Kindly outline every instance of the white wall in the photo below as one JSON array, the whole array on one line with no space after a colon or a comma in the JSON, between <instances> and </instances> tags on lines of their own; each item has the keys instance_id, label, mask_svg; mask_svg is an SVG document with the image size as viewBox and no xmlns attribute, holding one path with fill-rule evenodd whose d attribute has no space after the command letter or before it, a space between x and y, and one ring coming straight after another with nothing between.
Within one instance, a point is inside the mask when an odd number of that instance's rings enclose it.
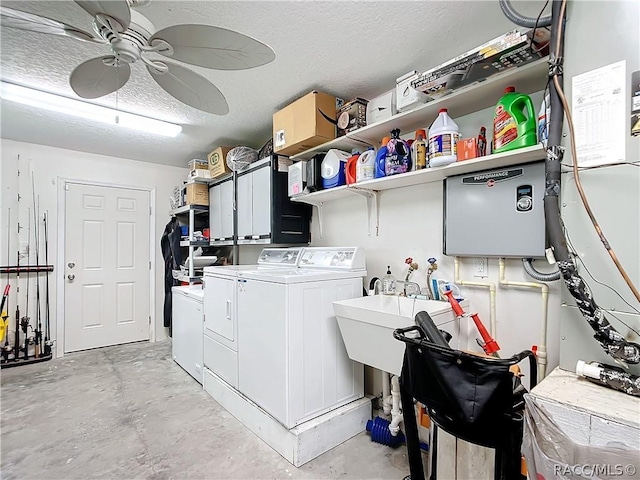
<instances>
[{"instance_id":1,"label":"white wall","mask_svg":"<svg viewBox=\"0 0 640 480\"><path fill-rule=\"evenodd\" d=\"M424 287L426 283L427 258L434 257L438 260L439 270L445 278L453 280L453 258L442 255L443 194L441 182L383 191L379 193L379 236L367 236L367 213L365 199L355 196L325 203L323 209L323 238L319 234L317 211L314 207L312 223L312 242L313 246L328 245L356 245L365 247L367 266L366 287L373 276L382 277L388 264L396 278L403 280L407 271L406 258L411 256L420 267L410 278ZM501 348L500 354L505 357L540 344L540 329L542 304L539 290L506 289L498 287L497 296L497 340ZM549 332L547 340L548 360L548 372L558 364L559 340L560 282L549 283ZM493 109L488 109L454 120L459 124L463 138L476 135L480 126L484 124L490 132ZM463 287L464 296L470 300L470 313L478 312L484 323L489 327L489 295L486 289ZM507 260L506 279L516 281L532 281L524 271L520 260ZM487 280L499 284L498 259L491 259L489 265ZM473 280L471 259L462 259L461 279ZM377 381L372 385L371 372L367 376L367 391L378 395L380 386ZM546 262L538 261L534 263L540 271L551 271ZM532 95L535 106L540 102L541 93Z\"/></svg>"},{"instance_id":2,"label":"white wall","mask_svg":"<svg viewBox=\"0 0 640 480\"><path fill-rule=\"evenodd\" d=\"M160 245L160 239L165 226L169 219L169 198L175 185L179 185L186 176L187 169L148 163L7 140L2 140L0 175L3 181L0 198L1 212L0 256L2 263L15 264L18 245L17 228L17 199L18 187L22 199L20 203L20 223L25 226L33 224L33 218L27 219L27 208L32 206L32 194L30 172L33 172L36 193L40 198L40 212L49 211L49 263L54 265L55 269L50 279L51 334L55 338L57 329L56 308L56 278L61 278L62 266L56 264L57 255L58 189L59 178L132 186L139 186L155 190L156 205L152 205L155 221L155 322L156 340L166 339L167 331L163 326L164 266ZM11 253L7 262L7 213L11 207ZM11 309L15 309L15 276L12 281ZM20 241L25 243L29 232L27 227L20 232ZM21 305L24 306L24 277L21 275ZM18 155L21 173L19 185L17 181Z\"/></svg>"}]
</instances>

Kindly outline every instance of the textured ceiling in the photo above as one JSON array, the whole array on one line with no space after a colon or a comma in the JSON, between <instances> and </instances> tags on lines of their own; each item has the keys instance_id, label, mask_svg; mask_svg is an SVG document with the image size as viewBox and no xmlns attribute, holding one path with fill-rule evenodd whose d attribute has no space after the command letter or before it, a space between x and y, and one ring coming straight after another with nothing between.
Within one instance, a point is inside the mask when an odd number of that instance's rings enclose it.
<instances>
[{"instance_id":1,"label":"textured ceiling","mask_svg":"<svg viewBox=\"0 0 640 480\"><path fill-rule=\"evenodd\" d=\"M131 159L182 166L191 158L201 157L219 145L247 145L258 148L270 138L272 113L313 88L328 92L348 100L355 97L371 98L391 88L396 78L411 70L425 70L515 27L503 16L497 1L388 1L384 2L348 1L152 1L150 5L138 10L159 29L172 25L193 23L210 24L240 31L268 44L276 53L276 60L268 65L244 71L221 71L189 66L213 82L226 96L231 111L226 117L208 114L182 104L158 87L141 63L133 64L131 79L118 93L118 106L124 110L183 124L183 132L176 138L168 138L120 129L5 101L1 105L1 136L5 138ZM1 32L1 76L3 80L73 97L68 78L72 70L83 61L109 53L109 46L84 43L71 39L2 27ZM3 1L3 5L52 18L91 32L91 17L75 3L66 1ZM514 2L520 12L535 17L544 1ZM95 102L115 107L116 95L111 94Z\"/></svg>"}]
</instances>

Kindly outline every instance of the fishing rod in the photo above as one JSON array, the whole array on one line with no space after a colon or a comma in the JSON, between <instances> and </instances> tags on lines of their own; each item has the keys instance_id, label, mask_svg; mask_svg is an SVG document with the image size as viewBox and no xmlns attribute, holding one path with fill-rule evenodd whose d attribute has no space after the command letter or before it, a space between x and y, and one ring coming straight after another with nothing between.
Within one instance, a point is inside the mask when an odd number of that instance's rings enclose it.
<instances>
[{"instance_id":1,"label":"fishing rod","mask_svg":"<svg viewBox=\"0 0 640 480\"><path fill-rule=\"evenodd\" d=\"M20 327L20 320L19 297L19 274L20 256L20 252L18 249L17 254L17 263L18 269L17 273L16 290L16 302L15 325L15 333L14 356L14 361L17 361L19 359L20 345L20 339L19 335Z\"/></svg>"},{"instance_id":2,"label":"fishing rod","mask_svg":"<svg viewBox=\"0 0 640 480\"><path fill-rule=\"evenodd\" d=\"M40 302L40 293L39 282L40 274L36 272L36 322L33 324L36 325L34 342L35 342L34 352L35 358L40 357L42 350L42 332ZM39 266L39 227L38 223L39 215L39 195L37 205L36 200L34 180L33 172L31 173L33 202L34 210L34 223L35 245L35 249L36 265Z\"/></svg>"},{"instance_id":3,"label":"fishing rod","mask_svg":"<svg viewBox=\"0 0 640 480\"><path fill-rule=\"evenodd\" d=\"M2 352L3 362L7 363L9 354L12 350L9 343L9 325L8 321L9 303L8 304L10 288L10 275L7 271L7 282L2 299L2 304L0 307L0 312L2 312L2 319L4 323L4 330L5 340L4 345L2 348ZM10 250L10 238L11 218L10 207L8 210L8 220L7 243L7 264L9 264ZM4 310L5 304L7 311Z\"/></svg>"},{"instance_id":4,"label":"fishing rod","mask_svg":"<svg viewBox=\"0 0 640 480\"><path fill-rule=\"evenodd\" d=\"M45 327L44 350L44 355L47 356L51 355L51 347L53 342L49 341L50 335L50 316L49 293L49 272L47 272L46 277L45 292L46 316ZM43 214L44 231L45 253L45 262L48 266L48 232L47 225L48 211Z\"/></svg>"},{"instance_id":5,"label":"fishing rod","mask_svg":"<svg viewBox=\"0 0 640 480\"><path fill-rule=\"evenodd\" d=\"M24 344L23 348L24 354L24 360L28 359L28 349L29 341L28 337L29 319L30 321L29 312L29 293L30 277L30 273L31 272L27 271L26 290L26 295L25 314L22 318L20 324L25 335L24 340ZM28 238L26 256L28 265L30 264L31 244L31 236L29 231ZM31 209L27 206L27 218L29 219L31 215Z\"/></svg>"}]
</instances>

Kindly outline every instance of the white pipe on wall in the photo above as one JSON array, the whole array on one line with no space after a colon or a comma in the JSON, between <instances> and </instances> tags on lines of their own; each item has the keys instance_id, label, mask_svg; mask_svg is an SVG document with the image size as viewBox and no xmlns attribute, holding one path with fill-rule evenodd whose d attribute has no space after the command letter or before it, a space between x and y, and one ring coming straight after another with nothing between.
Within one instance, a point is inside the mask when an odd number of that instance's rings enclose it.
<instances>
[{"instance_id":1,"label":"white pipe on wall","mask_svg":"<svg viewBox=\"0 0 640 480\"><path fill-rule=\"evenodd\" d=\"M403 421L403 414L400 408L401 399L400 398L400 394L399 377L395 375L391 379L392 410L391 411L392 418L391 422L389 426L390 433L395 437L400 431L400 425Z\"/></svg>"},{"instance_id":2,"label":"white pipe on wall","mask_svg":"<svg viewBox=\"0 0 640 480\"><path fill-rule=\"evenodd\" d=\"M459 257L454 257L454 283L458 285L475 287L488 288L490 295L490 333L493 338L497 340L496 336L497 334L496 302L496 285L492 282L482 282L461 280L459 271L460 263Z\"/></svg>"},{"instance_id":3,"label":"white pipe on wall","mask_svg":"<svg viewBox=\"0 0 640 480\"><path fill-rule=\"evenodd\" d=\"M392 401L390 383L390 373L383 371L381 371L382 375L382 403L383 411L385 415L390 415L392 410Z\"/></svg>"},{"instance_id":4,"label":"white pipe on wall","mask_svg":"<svg viewBox=\"0 0 640 480\"><path fill-rule=\"evenodd\" d=\"M537 348L538 368L538 381L542 380L546 374L547 354L546 348L547 338L548 301L548 296L549 290L547 285L543 283L533 282L524 282L505 280L505 259L499 258L499 285L506 287L516 287L540 289L542 300L542 323L541 321L540 343Z\"/></svg>"}]
</instances>

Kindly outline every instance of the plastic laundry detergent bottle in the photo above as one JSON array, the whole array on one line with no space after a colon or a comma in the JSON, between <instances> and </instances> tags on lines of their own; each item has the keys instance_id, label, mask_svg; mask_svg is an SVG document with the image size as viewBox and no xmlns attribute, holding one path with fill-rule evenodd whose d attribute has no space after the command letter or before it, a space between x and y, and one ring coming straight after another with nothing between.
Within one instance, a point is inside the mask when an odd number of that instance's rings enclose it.
<instances>
[{"instance_id":1,"label":"plastic laundry detergent bottle","mask_svg":"<svg viewBox=\"0 0 640 480\"><path fill-rule=\"evenodd\" d=\"M346 180L346 184L349 185L356 183L356 177L357 163L360 156L360 152L356 149L352 149L352 154L349 158L346 163L345 172Z\"/></svg>"},{"instance_id":2,"label":"plastic laundry detergent bottle","mask_svg":"<svg viewBox=\"0 0 640 480\"><path fill-rule=\"evenodd\" d=\"M386 176L386 168L385 170L387 151L387 145L391 138L387 136L382 139L381 146L376 155L375 164L375 170L374 174L375 178L381 178Z\"/></svg>"},{"instance_id":3,"label":"plastic laundry detergent bottle","mask_svg":"<svg viewBox=\"0 0 640 480\"><path fill-rule=\"evenodd\" d=\"M387 152L385 162L385 170L386 176L409 172L411 169L411 150L408 142L400 138L400 129L395 129L390 132L392 136L387 145Z\"/></svg>"},{"instance_id":4,"label":"plastic laundry detergent bottle","mask_svg":"<svg viewBox=\"0 0 640 480\"><path fill-rule=\"evenodd\" d=\"M346 184L345 171L346 162L351 155L349 153L336 149L329 149L321 163L321 172L323 188L332 188Z\"/></svg>"},{"instance_id":5,"label":"plastic laundry detergent bottle","mask_svg":"<svg viewBox=\"0 0 640 480\"><path fill-rule=\"evenodd\" d=\"M429 167L435 167L447 165L457 161L457 143L460 137L458 125L448 116L447 109L440 109L438 116L429 129Z\"/></svg>"},{"instance_id":6,"label":"plastic laundry detergent bottle","mask_svg":"<svg viewBox=\"0 0 640 480\"><path fill-rule=\"evenodd\" d=\"M527 95L516 92L514 87L506 87L505 94L499 101L496 106L494 116L493 153L499 153L537 144L537 118L531 98Z\"/></svg>"},{"instance_id":7,"label":"plastic laundry detergent bottle","mask_svg":"<svg viewBox=\"0 0 640 480\"><path fill-rule=\"evenodd\" d=\"M370 147L363 153L359 157L357 161L356 168L356 183L375 178L375 166L376 152L374 148Z\"/></svg>"}]
</instances>

